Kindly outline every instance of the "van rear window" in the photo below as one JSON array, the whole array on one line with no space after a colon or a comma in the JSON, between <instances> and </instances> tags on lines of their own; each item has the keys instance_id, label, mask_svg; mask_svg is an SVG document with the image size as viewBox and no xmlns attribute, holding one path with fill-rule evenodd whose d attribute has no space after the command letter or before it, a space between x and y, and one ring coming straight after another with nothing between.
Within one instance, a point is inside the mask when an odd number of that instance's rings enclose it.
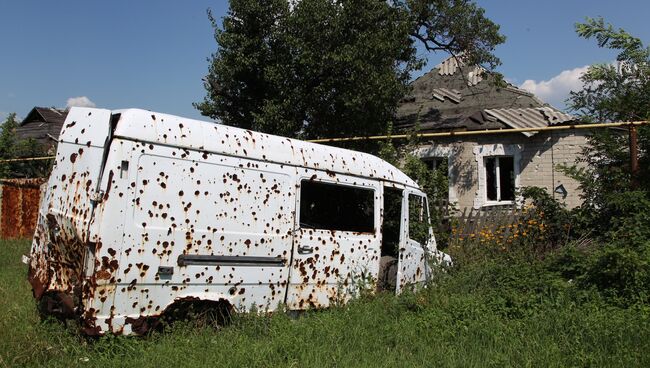
<instances>
[{"instance_id":1,"label":"van rear window","mask_svg":"<svg viewBox=\"0 0 650 368\"><path fill-rule=\"evenodd\" d=\"M304 180L301 183L300 212L300 227L307 228L362 232L374 232L374 190L369 189Z\"/></svg>"}]
</instances>

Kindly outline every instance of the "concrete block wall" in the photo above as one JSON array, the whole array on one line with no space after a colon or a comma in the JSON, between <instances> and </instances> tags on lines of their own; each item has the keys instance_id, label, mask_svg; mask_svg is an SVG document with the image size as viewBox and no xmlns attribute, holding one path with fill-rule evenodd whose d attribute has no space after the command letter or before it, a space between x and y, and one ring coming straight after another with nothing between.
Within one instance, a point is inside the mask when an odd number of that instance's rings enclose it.
<instances>
[{"instance_id":1,"label":"concrete block wall","mask_svg":"<svg viewBox=\"0 0 650 368\"><path fill-rule=\"evenodd\" d=\"M559 194L555 194L556 198L564 202L570 208L575 207L581 204L581 192L576 181L566 175L558 169L558 165L581 165L581 163L576 163L576 159L580 157L583 149L587 143L586 134L582 131L577 133L568 131L559 131L531 137L529 143L525 145L522 153L521 178L521 186L534 186L547 188L549 193L554 193L555 188L562 185L567 192L566 198Z\"/></svg>"}]
</instances>

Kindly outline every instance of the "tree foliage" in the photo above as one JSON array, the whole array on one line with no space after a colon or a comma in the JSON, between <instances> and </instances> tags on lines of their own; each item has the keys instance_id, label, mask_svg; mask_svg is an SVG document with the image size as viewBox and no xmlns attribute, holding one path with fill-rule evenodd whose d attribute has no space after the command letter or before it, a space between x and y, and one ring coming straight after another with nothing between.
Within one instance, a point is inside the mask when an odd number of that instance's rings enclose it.
<instances>
[{"instance_id":1,"label":"tree foliage","mask_svg":"<svg viewBox=\"0 0 650 368\"><path fill-rule=\"evenodd\" d=\"M426 49L433 51L442 50L457 53L464 51L473 62L482 62L494 66L499 62L490 52L505 39L498 33L499 27L484 16L483 10L468 0L397 0L392 2L361 0L231 0L229 11L221 24L209 13L219 49L211 56L208 75L203 79L207 94L203 101L194 105L202 114L234 126L303 139L385 133L399 101L407 92L411 73L422 66L422 59L417 54L417 42L423 42Z\"/></svg>"},{"instance_id":2,"label":"tree foliage","mask_svg":"<svg viewBox=\"0 0 650 368\"><path fill-rule=\"evenodd\" d=\"M622 29L615 30L611 24L606 24L603 18L587 18L585 22L576 24L576 30L579 36L588 39L595 39L599 47L620 51L614 63L596 64L589 67L587 71L581 78L585 85L581 91L571 93L570 102L571 108L593 119L600 121L628 121L648 119L650 115L650 48L644 46L640 39L631 35Z\"/></svg>"},{"instance_id":3,"label":"tree foliage","mask_svg":"<svg viewBox=\"0 0 650 368\"><path fill-rule=\"evenodd\" d=\"M618 51L616 62L612 63L591 65L582 77L585 87L580 91L571 93L569 101L571 108L587 120L604 121L625 121L650 119L650 49L644 45L640 39L633 36L622 29L616 29L601 18L587 18L585 22L576 24L576 30L579 36L588 39L595 39L598 46ZM620 207L620 195L629 191L631 178L629 160L630 155L627 134L607 129L594 131L589 140L589 145L584 148L582 159L587 164L584 169L570 168L569 172L580 181L585 201L585 216L590 212L592 216L599 214L606 216L611 206ZM650 186L650 129L644 126L638 128L640 191L648 193Z\"/></svg>"},{"instance_id":4,"label":"tree foliage","mask_svg":"<svg viewBox=\"0 0 650 368\"><path fill-rule=\"evenodd\" d=\"M0 160L30 157L38 157L46 154L40 144L33 139L22 140L17 138L16 131L18 124L15 112L8 115L4 122L0 127ZM0 162L0 178L30 178L43 177L47 175L49 171L50 164L45 161L18 161L16 162Z\"/></svg>"}]
</instances>

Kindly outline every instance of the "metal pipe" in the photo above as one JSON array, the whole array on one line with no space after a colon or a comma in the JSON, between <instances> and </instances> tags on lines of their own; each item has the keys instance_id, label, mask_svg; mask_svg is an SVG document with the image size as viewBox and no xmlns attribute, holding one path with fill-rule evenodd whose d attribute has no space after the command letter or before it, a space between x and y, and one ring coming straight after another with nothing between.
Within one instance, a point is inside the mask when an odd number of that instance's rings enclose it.
<instances>
[{"instance_id":1,"label":"metal pipe","mask_svg":"<svg viewBox=\"0 0 650 368\"><path fill-rule=\"evenodd\" d=\"M628 126L637 126L650 124L650 121L636 121L632 122L599 123L591 124L578 124L551 126L544 127L526 128L499 129L489 130L459 131L428 133L389 135L361 137L331 138L308 140L308 142L317 143L370 140L401 139L406 139L415 136L420 138L437 137L443 137L466 136L511 133L535 132L544 131L566 130L577 129L589 129L613 127Z\"/></svg>"},{"instance_id":2,"label":"metal pipe","mask_svg":"<svg viewBox=\"0 0 650 368\"><path fill-rule=\"evenodd\" d=\"M635 121L633 122L598 123L594 124L577 124L529 128L496 129L492 130L458 131L430 133L406 134L359 137L329 138L307 140L307 142L318 143L340 142L347 141L375 140L396 139L406 139L415 136L422 138L435 137L444 137L463 136L484 135L509 133L532 132L561 130L582 129L589 129L628 126L638 126L650 124L650 121ZM0 163L10 162L29 161L54 159L56 156L45 156L41 157L8 159L0 160Z\"/></svg>"},{"instance_id":3,"label":"metal pipe","mask_svg":"<svg viewBox=\"0 0 650 368\"><path fill-rule=\"evenodd\" d=\"M41 157L23 158L8 159L4 159L0 160L0 163L13 162L27 161L46 160L53 159L56 157L54 156L45 156Z\"/></svg>"}]
</instances>

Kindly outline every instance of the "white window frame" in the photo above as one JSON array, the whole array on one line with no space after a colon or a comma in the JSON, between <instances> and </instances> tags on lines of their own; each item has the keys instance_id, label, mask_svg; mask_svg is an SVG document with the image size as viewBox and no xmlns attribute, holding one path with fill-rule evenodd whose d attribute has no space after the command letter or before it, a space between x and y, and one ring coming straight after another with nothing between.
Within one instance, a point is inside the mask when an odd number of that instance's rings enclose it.
<instances>
[{"instance_id":1,"label":"white window frame","mask_svg":"<svg viewBox=\"0 0 650 368\"><path fill-rule=\"evenodd\" d=\"M522 147L518 145L489 144L491 145L481 145L475 146L473 150L477 164L478 170L478 188L474 202L474 208L477 209L487 206L510 205L520 205L522 201L521 197L516 195L514 200L498 200L496 201L487 199L487 173L485 165L485 158L491 157L508 156L513 158L513 168L515 179L515 191L520 187L520 164ZM500 198L500 184L498 179L497 182L497 194ZM500 175L498 166L497 166L497 180Z\"/></svg>"},{"instance_id":2,"label":"white window frame","mask_svg":"<svg viewBox=\"0 0 650 368\"><path fill-rule=\"evenodd\" d=\"M495 189L497 198L495 202L510 204L514 203L514 199L512 200L502 200L501 197L502 193L501 192L501 171L500 158L512 158L514 163L514 157L506 155L506 156L484 156L484 163L488 159L495 158ZM487 199L487 192L489 183L487 183L487 170L486 172L486 199L490 202L494 202L494 200ZM514 172L514 166L513 169Z\"/></svg>"},{"instance_id":3,"label":"white window frame","mask_svg":"<svg viewBox=\"0 0 650 368\"><path fill-rule=\"evenodd\" d=\"M458 199L455 186L456 180L454 175L453 164L453 157L459 157L458 152L459 148L451 145L431 145L421 147L415 150L413 154L423 160L427 160L427 158L447 158L448 170L447 175L449 184L448 189L449 196L448 200L450 204L458 203Z\"/></svg>"}]
</instances>

